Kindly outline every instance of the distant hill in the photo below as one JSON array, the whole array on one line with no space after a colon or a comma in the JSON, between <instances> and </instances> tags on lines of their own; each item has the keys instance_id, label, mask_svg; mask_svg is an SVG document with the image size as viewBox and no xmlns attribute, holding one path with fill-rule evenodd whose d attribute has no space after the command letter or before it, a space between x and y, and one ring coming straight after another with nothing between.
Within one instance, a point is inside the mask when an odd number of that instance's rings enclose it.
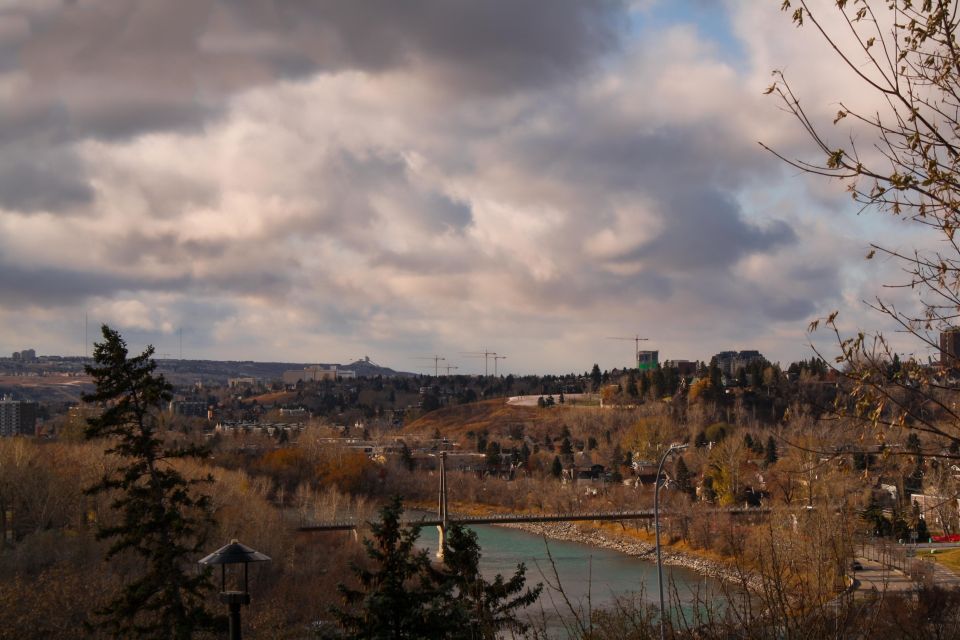
<instances>
[{"instance_id":1,"label":"distant hill","mask_svg":"<svg viewBox=\"0 0 960 640\"><path fill-rule=\"evenodd\" d=\"M160 372L175 385L189 385L199 381L205 384L225 385L229 378L250 377L267 382L281 379L285 370L301 370L310 365L335 366L329 363L302 363L202 360L155 358ZM42 379L48 376L71 376L82 375L85 364L91 364L93 359L78 357L42 356L32 362L22 362L0 357L0 392L12 393L11 388L31 387L32 391L19 391L25 395L29 393L42 396L57 395L57 386L61 387L65 397L79 397L79 391L75 384L76 380L68 380L69 384ZM356 371L357 376L412 377L417 374L397 371L375 364L368 357L346 365L336 364L339 369Z\"/></svg>"},{"instance_id":2,"label":"distant hill","mask_svg":"<svg viewBox=\"0 0 960 640\"><path fill-rule=\"evenodd\" d=\"M236 361L157 359L158 370L176 384L188 384L198 380L208 383L225 384L228 378L251 377L266 381L280 380L284 371L302 369L308 366L317 365L328 367L335 365L328 363L297 363ZM365 358L347 365L335 364L340 369L355 371L358 376L373 377L378 375L386 377L403 377L416 375L411 373L399 372L387 367L382 367Z\"/></svg>"},{"instance_id":3,"label":"distant hill","mask_svg":"<svg viewBox=\"0 0 960 640\"><path fill-rule=\"evenodd\" d=\"M415 377L417 374L406 372L398 372L390 368L381 366L374 363L368 358L367 358L344 365L337 365L341 369L350 370L355 371L358 376L373 377L379 376L390 377Z\"/></svg>"}]
</instances>

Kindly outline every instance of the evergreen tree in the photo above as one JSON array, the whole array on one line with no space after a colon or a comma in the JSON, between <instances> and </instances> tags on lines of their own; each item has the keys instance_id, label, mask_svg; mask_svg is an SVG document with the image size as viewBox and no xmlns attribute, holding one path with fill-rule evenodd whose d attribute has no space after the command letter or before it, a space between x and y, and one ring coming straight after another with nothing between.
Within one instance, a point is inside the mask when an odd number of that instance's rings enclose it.
<instances>
[{"instance_id":1,"label":"evergreen tree","mask_svg":"<svg viewBox=\"0 0 960 640\"><path fill-rule=\"evenodd\" d=\"M776 463L779 458L776 443L774 437L770 435L767 441L765 451L765 464L769 466Z\"/></svg>"},{"instance_id":2,"label":"evergreen tree","mask_svg":"<svg viewBox=\"0 0 960 640\"><path fill-rule=\"evenodd\" d=\"M630 370L628 374L628 378L626 390L628 395L632 398L637 398L640 393L637 384L636 373L634 370Z\"/></svg>"},{"instance_id":3,"label":"evergreen tree","mask_svg":"<svg viewBox=\"0 0 960 640\"><path fill-rule=\"evenodd\" d=\"M408 445L404 442L402 445L400 456L402 464L407 470L412 472L416 467L416 463L412 455L412 453Z\"/></svg>"},{"instance_id":4,"label":"evergreen tree","mask_svg":"<svg viewBox=\"0 0 960 640\"><path fill-rule=\"evenodd\" d=\"M379 522L370 522L372 537L363 541L371 566L367 569L354 564L352 570L360 586L355 590L342 584L338 585L338 590L349 609L333 608L332 613L349 637L359 640L379 640L409 638L448 638L462 620L451 614L451 586L443 574L432 567L426 550L417 550L416 543L419 533L419 526L401 527L402 504L399 497L395 497L381 509Z\"/></svg>"},{"instance_id":5,"label":"evergreen tree","mask_svg":"<svg viewBox=\"0 0 960 640\"><path fill-rule=\"evenodd\" d=\"M450 526L447 537L448 545L444 552L444 561L448 582L454 590L451 618L462 620L451 637L475 640L499 637L499 632L508 630L513 633L524 633L528 627L518 617L520 610L536 601L542 589L542 584L526 589L525 568L523 563L519 564L515 573L508 580L498 573L489 583L480 575L479 564L481 555L476 533L464 527L455 524Z\"/></svg>"},{"instance_id":6,"label":"evergreen tree","mask_svg":"<svg viewBox=\"0 0 960 640\"><path fill-rule=\"evenodd\" d=\"M529 463L529 460L531 455L531 451L527 443L523 442L520 452L520 459L525 465Z\"/></svg>"},{"instance_id":7,"label":"evergreen tree","mask_svg":"<svg viewBox=\"0 0 960 640\"><path fill-rule=\"evenodd\" d=\"M598 390L602 382L602 375L598 364L594 363L590 376L591 381L594 391Z\"/></svg>"},{"instance_id":8,"label":"evergreen tree","mask_svg":"<svg viewBox=\"0 0 960 640\"><path fill-rule=\"evenodd\" d=\"M711 476L705 475L702 482L702 489L701 496L702 500L713 503L716 499L716 491L713 485L713 479Z\"/></svg>"},{"instance_id":9,"label":"evergreen tree","mask_svg":"<svg viewBox=\"0 0 960 640\"><path fill-rule=\"evenodd\" d=\"M563 468L562 464L560 460L559 456L555 456L551 466L551 473L555 478L559 478L562 476Z\"/></svg>"},{"instance_id":10,"label":"evergreen tree","mask_svg":"<svg viewBox=\"0 0 960 640\"><path fill-rule=\"evenodd\" d=\"M711 388L716 397L723 397L724 391L722 373L718 365L716 357L711 359L709 370L709 376L711 383Z\"/></svg>"},{"instance_id":11,"label":"evergreen tree","mask_svg":"<svg viewBox=\"0 0 960 640\"><path fill-rule=\"evenodd\" d=\"M490 441L485 452L485 461L487 466L491 468L498 468L501 463L501 447L498 441Z\"/></svg>"},{"instance_id":12,"label":"evergreen tree","mask_svg":"<svg viewBox=\"0 0 960 640\"><path fill-rule=\"evenodd\" d=\"M692 481L692 476L684 460L683 456L678 457L674 466L674 478L678 488L682 492L693 495L694 491L694 487Z\"/></svg>"},{"instance_id":13,"label":"evergreen tree","mask_svg":"<svg viewBox=\"0 0 960 640\"><path fill-rule=\"evenodd\" d=\"M664 395L674 395L678 391L680 384L680 380L679 371L673 367L663 367L662 372L664 383Z\"/></svg>"},{"instance_id":14,"label":"evergreen tree","mask_svg":"<svg viewBox=\"0 0 960 640\"><path fill-rule=\"evenodd\" d=\"M152 345L138 356L128 357L127 345L118 332L102 326L103 343L95 343L93 365L85 368L96 384L95 392L83 396L83 401L104 406L101 416L90 418L84 435L89 439L108 438L107 453L116 456L119 464L88 490L87 494L110 493L120 520L109 519L99 527L97 538L111 540L107 560L121 554L142 563L141 569L99 613L99 625L116 637L129 637L185 640L214 625L216 620L204 607L204 594L211 588L207 572L197 572L194 564L203 552L211 516L209 498L193 490L197 483L210 480L188 480L170 464L177 459L206 457L207 451L198 447L169 446L161 439L159 418L161 405L171 399L171 387L161 375L155 375Z\"/></svg>"},{"instance_id":15,"label":"evergreen tree","mask_svg":"<svg viewBox=\"0 0 960 640\"><path fill-rule=\"evenodd\" d=\"M877 500L875 496L871 495L870 501L865 509L860 512L860 517L869 524L871 531L874 536L883 537L890 535L892 528L890 521L885 517L882 506Z\"/></svg>"},{"instance_id":16,"label":"evergreen tree","mask_svg":"<svg viewBox=\"0 0 960 640\"><path fill-rule=\"evenodd\" d=\"M699 431L695 438L694 445L697 448L703 448L707 446L708 442L706 435L704 431Z\"/></svg>"},{"instance_id":17,"label":"evergreen tree","mask_svg":"<svg viewBox=\"0 0 960 640\"><path fill-rule=\"evenodd\" d=\"M663 369L658 366L653 370L651 383L654 395L658 397L665 395L668 391L666 387L666 381Z\"/></svg>"}]
</instances>

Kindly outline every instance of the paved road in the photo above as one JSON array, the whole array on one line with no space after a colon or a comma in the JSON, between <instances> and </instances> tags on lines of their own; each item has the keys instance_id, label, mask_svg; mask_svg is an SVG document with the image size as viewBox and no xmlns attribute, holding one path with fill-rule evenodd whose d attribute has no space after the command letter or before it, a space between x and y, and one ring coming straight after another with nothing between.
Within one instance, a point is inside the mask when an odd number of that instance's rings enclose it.
<instances>
[{"instance_id":1,"label":"paved road","mask_svg":"<svg viewBox=\"0 0 960 640\"><path fill-rule=\"evenodd\" d=\"M902 571L885 566L876 561L861 556L856 558L861 564L864 569L850 572L860 583L858 590L864 594L875 591L880 592L912 591L918 584ZM937 587L954 588L960 587L960 576L948 568L939 563L932 561L924 561L924 565L930 568L933 572L933 582Z\"/></svg>"},{"instance_id":2,"label":"paved road","mask_svg":"<svg viewBox=\"0 0 960 640\"><path fill-rule=\"evenodd\" d=\"M854 578L860 582L858 591L867 593L874 592L885 592L908 591L913 590L916 585L907 575L898 570L883 566L878 562L861 557L855 559L861 563L864 569L851 572Z\"/></svg>"}]
</instances>

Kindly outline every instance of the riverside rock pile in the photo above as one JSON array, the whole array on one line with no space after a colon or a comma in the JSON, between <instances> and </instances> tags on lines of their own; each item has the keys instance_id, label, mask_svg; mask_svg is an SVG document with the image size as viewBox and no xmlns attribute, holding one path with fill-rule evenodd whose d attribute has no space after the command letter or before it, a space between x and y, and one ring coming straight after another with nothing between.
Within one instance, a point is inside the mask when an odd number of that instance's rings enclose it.
<instances>
[{"instance_id":1,"label":"riverside rock pile","mask_svg":"<svg viewBox=\"0 0 960 640\"><path fill-rule=\"evenodd\" d=\"M573 542L615 551L636 557L647 558L655 562L655 545L635 540L624 538L596 529L582 529L572 523L518 523L498 525L518 529L552 539ZM672 551L663 547L662 552L663 564L684 567L710 578L739 585L746 583L748 589L755 591L761 588L761 581L756 575L743 576L735 570L719 562L691 554Z\"/></svg>"}]
</instances>

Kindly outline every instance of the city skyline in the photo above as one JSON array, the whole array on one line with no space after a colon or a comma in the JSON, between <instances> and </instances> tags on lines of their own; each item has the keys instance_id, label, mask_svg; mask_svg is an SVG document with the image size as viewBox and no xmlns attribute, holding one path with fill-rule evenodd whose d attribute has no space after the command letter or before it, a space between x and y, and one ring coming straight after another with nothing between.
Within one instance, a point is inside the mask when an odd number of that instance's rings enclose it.
<instances>
[{"instance_id":1,"label":"city skyline","mask_svg":"<svg viewBox=\"0 0 960 640\"><path fill-rule=\"evenodd\" d=\"M151 342L159 353L180 355L192 359L346 363L366 355L396 369L418 371L417 357L445 353L465 373L483 372L483 360L456 360L456 353L489 349L509 357L498 364L502 373L558 373L629 365L633 347L606 337L641 335L666 359L700 359L727 349L756 349L780 363L811 357L810 340L829 352L829 335L805 333L809 321L839 309L841 328L891 329L862 303L881 294L911 305L909 293L881 289L899 278L894 263L863 260L871 241L923 248L921 232L877 214L860 216L841 185L809 180L759 147L761 141L789 157L812 157L803 132L765 91L774 69L784 69L814 117L831 121L840 101L868 107L877 99L852 82L811 29L796 29L777 3L614 1L499 2L323 3L282 9L269 2L69 3L10 2L0 13L0 125L0 354L19 350L82 355L85 316L91 342L101 321L121 331L135 350Z\"/></svg>"}]
</instances>

